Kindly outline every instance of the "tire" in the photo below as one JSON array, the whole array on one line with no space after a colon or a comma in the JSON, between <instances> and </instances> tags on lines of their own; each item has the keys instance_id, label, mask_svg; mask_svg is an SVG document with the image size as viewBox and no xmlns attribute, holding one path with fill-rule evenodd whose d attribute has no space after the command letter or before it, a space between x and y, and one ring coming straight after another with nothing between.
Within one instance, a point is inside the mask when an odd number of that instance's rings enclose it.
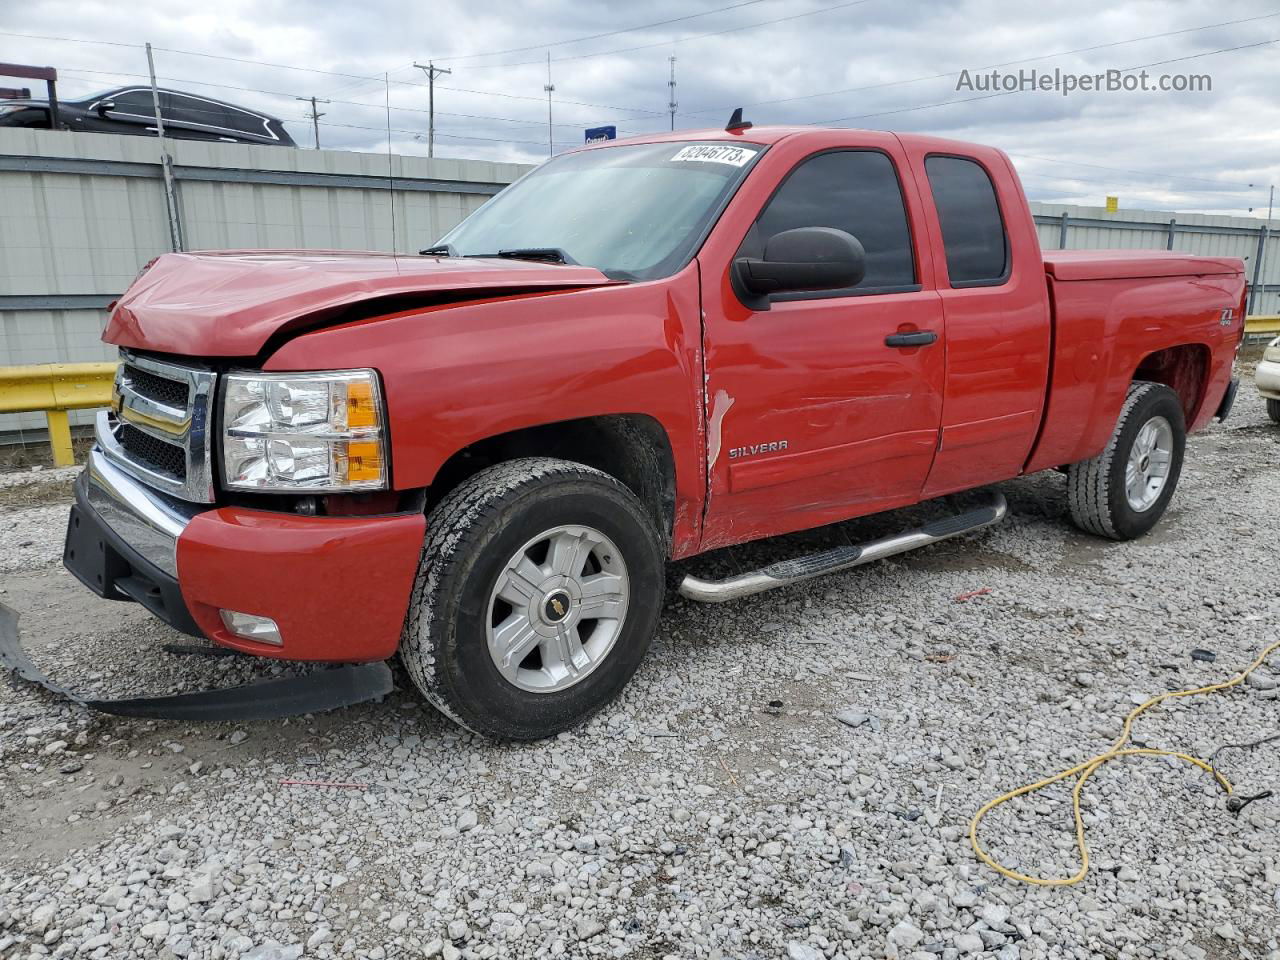
<instances>
[{"instance_id":1,"label":"tire","mask_svg":"<svg viewBox=\"0 0 1280 960\"><path fill-rule=\"evenodd\" d=\"M1280 423L1280 399L1266 398L1266 406L1268 415L1273 422Z\"/></svg>"},{"instance_id":2,"label":"tire","mask_svg":"<svg viewBox=\"0 0 1280 960\"><path fill-rule=\"evenodd\" d=\"M1130 540L1146 534L1163 515L1176 489L1184 456L1186 435L1184 415L1178 395L1170 388L1161 384L1139 381L1130 386L1113 434L1103 452L1096 457L1069 466L1067 483L1069 510L1073 523L1083 531L1114 540ZM1145 472L1136 475L1137 481L1131 487L1126 483L1131 455L1136 455L1139 466L1145 461L1153 475L1159 468L1159 454L1167 455L1166 472L1157 490L1151 481L1141 482ZM1159 440L1143 462L1142 450L1135 451L1135 443L1145 445L1154 434Z\"/></svg>"},{"instance_id":3,"label":"tire","mask_svg":"<svg viewBox=\"0 0 1280 960\"><path fill-rule=\"evenodd\" d=\"M577 463L547 458L526 458L488 468L451 491L429 514L424 549L400 648L401 659L417 687L439 711L473 732L500 739L531 740L551 736L581 723L614 698L633 675L649 648L663 603L665 551L646 509L631 491L609 475ZM500 668L501 655L490 654L493 648L526 650Z\"/></svg>"}]
</instances>

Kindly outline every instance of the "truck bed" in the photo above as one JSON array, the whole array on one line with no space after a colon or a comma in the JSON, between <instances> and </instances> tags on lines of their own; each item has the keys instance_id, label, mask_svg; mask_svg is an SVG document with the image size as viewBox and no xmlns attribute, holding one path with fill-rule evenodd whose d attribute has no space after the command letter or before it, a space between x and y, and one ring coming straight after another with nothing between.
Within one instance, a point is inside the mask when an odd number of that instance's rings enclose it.
<instances>
[{"instance_id":1,"label":"truck bed","mask_svg":"<svg viewBox=\"0 0 1280 960\"><path fill-rule=\"evenodd\" d=\"M1047 404L1039 440L1025 470L1029 472L1087 459L1099 453L1109 438L1131 380L1151 380L1175 387L1183 398L1188 430L1200 429L1212 418L1229 384L1233 359L1244 323L1244 263L1238 258L1192 256L1181 252L1140 250L1057 250L1042 252L1053 322L1053 344Z\"/></svg>"},{"instance_id":2,"label":"truck bed","mask_svg":"<svg viewBox=\"0 0 1280 960\"><path fill-rule=\"evenodd\" d=\"M1068 281L1154 278L1161 277L1236 274L1241 273L1242 265L1238 258L1194 256L1176 251L1124 250L1053 250L1041 251L1046 273L1055 280Z\"/></svg>"}]
</instances>

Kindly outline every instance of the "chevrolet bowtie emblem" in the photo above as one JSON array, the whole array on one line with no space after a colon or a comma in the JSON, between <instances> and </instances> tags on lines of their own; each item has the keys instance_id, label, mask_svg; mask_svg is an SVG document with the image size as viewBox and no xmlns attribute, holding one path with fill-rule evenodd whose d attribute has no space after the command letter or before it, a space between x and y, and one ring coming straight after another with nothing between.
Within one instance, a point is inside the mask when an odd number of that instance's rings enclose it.
<instances>
[{"instance_id":1,"label":"chevrolet bowtie emblem","mask_svg":"<svg viewBox=\"0 0 1280 960\"><path fill-rule=\"evenodd\" d=\"M552 606L557 616L563 617L567 611L559 598L553 598L551 601Z\"/></svg>"}]
</instances>

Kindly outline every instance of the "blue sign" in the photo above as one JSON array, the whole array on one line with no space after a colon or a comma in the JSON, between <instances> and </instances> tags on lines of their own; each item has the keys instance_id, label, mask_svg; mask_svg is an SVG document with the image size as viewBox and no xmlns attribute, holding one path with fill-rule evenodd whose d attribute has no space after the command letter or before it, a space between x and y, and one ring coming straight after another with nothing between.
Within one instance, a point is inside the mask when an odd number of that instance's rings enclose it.
<instances>
[{"instance_id":1,"label":"blue sign","mask_svg":"<svg viewBox=\"0 0 1280 960\"><path fill-rule=\"evenodd\" d=\"M585 143L593 143L616 139L617 137L617 129L615 125L609 125L593 128L589 128L585 130Z\"/></svg>"}]
</instances>

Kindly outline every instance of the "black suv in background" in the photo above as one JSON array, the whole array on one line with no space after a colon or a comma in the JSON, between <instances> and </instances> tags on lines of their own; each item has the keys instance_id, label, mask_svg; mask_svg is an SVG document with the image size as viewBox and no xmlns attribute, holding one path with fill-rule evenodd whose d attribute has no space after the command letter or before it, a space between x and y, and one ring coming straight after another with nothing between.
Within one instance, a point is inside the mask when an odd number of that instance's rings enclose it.
<instances>
[{"instance_id":1,"label":"black suv in background","mask_svg":"<svg viewBox=\"0 0 1280 960\"><path fill-rule=\"evenodd\" d=\"M279 119L256 111L200 96L160 88L159 99L166 135L175 138L286 146L297 146ZM127 86L110 89L82 99L68 101L58 98L59 126L71 130L155 136L156 128L152 92L148 86ZM47 99L0 99L0 126L49 128L50 112Z\"/></svg>"}]
</instances>

